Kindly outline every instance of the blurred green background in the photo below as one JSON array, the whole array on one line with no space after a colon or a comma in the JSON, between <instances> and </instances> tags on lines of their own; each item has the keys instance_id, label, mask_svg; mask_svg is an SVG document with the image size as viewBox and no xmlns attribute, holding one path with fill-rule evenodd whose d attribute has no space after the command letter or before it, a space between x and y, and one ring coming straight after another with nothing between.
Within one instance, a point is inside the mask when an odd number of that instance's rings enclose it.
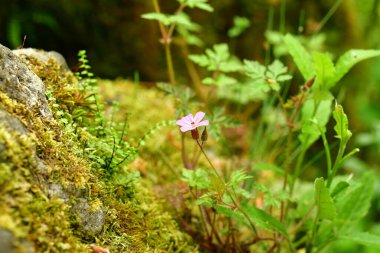
<instances>
[{"instance_id":1,"label":"blurred green background","mask_svg":"<svg viewBox=\"0 0 380 253\"><path fill-rule=\"evenodd\" d=\"M133 79L137 72L141 81L151 82L167 80L164 52L159 40L160 34L156 23L141 18L141 14L154 11L152 1L146 0L0 0L0 43L10 48L30 47L57 51L65 57L70 67L74 69L77 62L77 52L82 49L86 49L94 73L99 77L112 79L120 77ZM287 32L302 35L314 42L314 47L322 51L326 50L338 56L350 48L380 49L380 0L253 0L209 0L215 12L209 13L198 10L189 10L193 20L203 26L198 36L204 41L205 49L216 43L228 43L232 52L241 58L258 60L263 63L269 46L265 33L269 28L283 33ZM350 126L354 134L354 140L351 145L360 147L361 151L357 158L350 160L346 166L352 173L359 173L368 169L376 170L379 176L380 137L380 59L376 58L359 64L344 78L335 92L342 102L350 120ZM236 38L231 38L227 35L235 16L247 17L251 23L250 27ZM181 76L182 81L186 81L186 70L181 50L173 45L173 54L177 76ZM378 181L370 219L380 224L380 187ZM170 13L174 12L178 3L173 0L160 0L162 12ZM319 27L320 23L336 2L340 2L336 11L323 27ZM190 47L191 53L201 53L204 48ZM380 234L380 225L373 225L370 229ZM339 248L344 249L345 245Z\"/></svg>"}]
</instances>

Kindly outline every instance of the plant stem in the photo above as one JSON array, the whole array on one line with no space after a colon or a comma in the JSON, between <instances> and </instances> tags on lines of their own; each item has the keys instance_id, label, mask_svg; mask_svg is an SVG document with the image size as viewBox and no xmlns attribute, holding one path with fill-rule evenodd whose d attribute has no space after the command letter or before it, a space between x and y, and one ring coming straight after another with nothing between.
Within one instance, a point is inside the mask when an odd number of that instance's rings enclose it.
<instances>
[{"instance_id":1,"label":"plant stem","mask_svg":"<svg viewBox=\"0 0 380 253\"><path fill-rule=\"evenodd\" d=\"M313 248L314 243L318 228L319 214L318 212L315 218L313 223L312 236L310 240L307 245L306 249L306 253L311 253Z\"/></svg>"},{"instance_id":2,"label":"plant stem","mask_svg":"<svg viewBox=\"0 0 380 253\"><path fill-rule=\"evenodd\" d=\"M189 50L187 45L185 41L183 41L180 45L181 50L184 57L186 67L190 77L191 78L193 87L196 94L201 101L204 102L206 101L206 97L202 88L202 82L200 77L192 61L190 61L188 57L189 53Z\"/></svg>"},{"instance_id":3,"label":"plant stem","mask_svg":"<svg viewBox=\"0 0 380 253\"><path fill-rule=\"evenodd\" d=\"M161 22L158 22L162 37L162 41L164 45L167 65L168 74L169 80L171 84L175 84L176 83L175 78L175 73L174 71L172 59L170 47L171 39L171 34L169 30L169 33ZM158 0L152 0L153 2L154 8L156 13L160 13L160 8L158 2Z\"/></svg>"},{"instance_id":4,"label":"plant stem","mask_svg":"<svg viewBox=\"0 0 380 253\"><path fill-rule=\"evenodd\" d=\"M332 169L331 177L328 178L327 187L330 187L331 183L337 172L337 171L341 164L341 160L342 160L346 144L341 141L340 143L338 152L337 157L334 163L334 165Z\"/></svg>"},{"instance_id":5,"label":"plant stem","mask_svg":"<svg viewBox=\"0 0 380 253\"><path fill-rule=\"evenodd\" d=\"M329 181L333 179L329 179L332 177L332 166L331 157L330 148L327 140L326 135L321 127L317 124L317 126L321 134L326 155L327 167L328 182Z\"/></svg>"},{"instance_id":6,"label":"plant stem","mask_svg":"<svg viewBox=\"0 0 380 253\"><path fill-rule=\"evenodd\" d=\"M252 228L256 235L258 235L257 229L256 228L253 222L250 218L245 212L241 210L239 206L236 202L231 193L226 189L226 193L228 194L232 201L235 207L236 208L243 214L250 224ZM210 165L213 169L216 174L221 183L225 184L223 179L219 174L218 172L205 152L202 146L199 142L199 140L196 140L197 143L206 159L209 163Z\"/></svg>"},{"instance_id":7,"label":"plant stem","mask_svg":"<svg viewBox=\"0 0 380 253\"><path fill-rule=\"evenodd\" d=\"M329 11L328 12L323 18L319 24L318 28L315 31L315 33L319 32L328 21L333 15L336 11L339 6L342 2L342 0L336 0L336 1Z\"/></svg>"},{"instance_id":8,"label":"plant stem","mask_svg":"<svg viewBox=\"0 0 380 253\"><path fill-rule=\"evenodd\" d=\"M176 82L175 75L172 58L170 46L170 42L168 37L165 41L164 39L165 52L167 64L168 72L169 79L170 83L174 85Z\"/></svg>"}]
</instances>

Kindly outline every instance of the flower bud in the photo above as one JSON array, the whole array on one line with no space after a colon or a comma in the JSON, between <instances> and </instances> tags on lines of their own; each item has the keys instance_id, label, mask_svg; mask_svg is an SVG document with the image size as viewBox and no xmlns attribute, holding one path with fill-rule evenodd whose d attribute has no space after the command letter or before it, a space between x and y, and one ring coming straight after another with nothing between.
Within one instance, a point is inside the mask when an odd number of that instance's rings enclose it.
<instances>
[{"instance_id":1,"label":"flower bud","mask_svg":"<svg viewBox=\"0 0 380 253\"><path fill-rule=\"evenodd\" d=\"M196 128L192 130L191 129L191 134L193 139L196 140L200 139L199 138L199 133L197 128Z\"/></svg>"},{"instance_id":2,"label":"flower bud","mask_svg":"<svg viewBox=\"0 0 380 253\"><path fill-rule=\"evenodd\" d=\"M207 128L205 127L201 135L201 140L204 142L206 142L208 138Z\"/></svg>"}]
</instances>

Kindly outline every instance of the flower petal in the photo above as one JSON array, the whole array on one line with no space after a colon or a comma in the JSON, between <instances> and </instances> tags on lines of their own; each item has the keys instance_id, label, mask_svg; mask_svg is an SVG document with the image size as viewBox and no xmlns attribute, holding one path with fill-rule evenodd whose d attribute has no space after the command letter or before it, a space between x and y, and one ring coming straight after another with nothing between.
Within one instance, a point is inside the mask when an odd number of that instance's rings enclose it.
<instances>
[{"instance_id":1,"label":"flower petal","mask_svg":"<svg viewBox=\"0 0 380 253\"><path fill-rule=\"evenodd\" d=\"M189 125L187 121L186 122L183 118L181 119L176 121L176 124L180 126L188 126Z\"/></svg>"},{"instance_id":2,"label":"flower petal","mask_svg":"<svg viewBox=\"0 0 380 253\"><path fill-rule=\"evenodd\" d=\"M184 126L179 129L183 132L186 132L190 130L193 130L194 128L190 126Z\"/></svg>"},{"instance_id":3,"label":"flower petal","mask_svg":"<svg viewBox=\"0 0 380 253\"><path fill-rule=\"evenodd\" d=\"M204 112L197 112L194 118L195 125L196 124L197 124L204 118L205 114Z\"/></svg>"},{"instance_id":4,"label":"flower petal","mask_svg":"<svg viewBox=\"0 0 380 253\"><path fill-rule=\"evenodd\" d=\"M177 120L176 124L180 126L191 126L192 121L193 123L193 118L192 114L190 114L188 115L183 117L179 120Z\"/></svg>"},{"instance_id":5,"label":"flower petal","mask_svg":"<svg viewBox=\"0 0 380 253\"><path fill-rule=\"evenodd\" d=\"M197 127L201 126L205 126L209 125L209 121L207 120L203 120L205 121L200 122L196 125Z\"/></svg>"}]
</instances>

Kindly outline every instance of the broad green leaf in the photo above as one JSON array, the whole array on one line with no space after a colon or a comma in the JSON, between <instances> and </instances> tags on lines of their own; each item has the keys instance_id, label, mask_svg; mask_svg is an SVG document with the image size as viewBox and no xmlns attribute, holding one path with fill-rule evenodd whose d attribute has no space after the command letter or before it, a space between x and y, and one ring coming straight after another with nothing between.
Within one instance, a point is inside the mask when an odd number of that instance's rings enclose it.
<instances>
[{"instance_id":1,"label":"broad green leaf","mask_svg":"<svg viewBox=\"0 0 380 253\"><path fill-rule=\"evenodd\" d=\"M147 14L143 14L141 17L148 20L155 20L160 22L164 25L167 26L171 24L172 22L172 21L169 15L164 14L160 13L145 13Z\"/></svg>"},{"instance_id":2,"label":"broad green leaf","mask_svg":"<svg viewBox=\"0 0 380 253\"><path fill-rule=\"evenodd\" d=\"M336 73L334 78L330 85L331 87L335 85L354 65L361 61L374 57L380 56L380 50L349 50L341 56L338 60L336 64Z\"/></svg>"},{"instance_id":3,"label":"broad green leaf","mask_svg":"<svg viewBox=\"0 0 380 253\"><path fill-rule=\"evenodd\" d=\"M247 203L245 203L240 206L240 210L246 214L255 225L261 228L271 231L276 231L286 236L288 236L287 232L285 228L281 222L274 217L262 210L252 206Z\"/></svg>"},{"instance_id":4,"label":"broad green leaf","mask_svg":"<svg viewBox=\"0 0 380 253\"><path fill-rule=\"evenodd\" d=\"M284 41L287 48L289 52L301 73L305 80L307 80L311 79L314 75L314 68L311 56L298 40L291 35L289 34L288 34L284 36Z\"/></svg>"},{"instance_id":5,"label":"broad green leaf","mask_svg":"<svg viewBox=\"0 0 380 253\"><path fill-rule=\"evenodd\" d=\"M331 100L326 100L318 101L311 99L305 102L302 108L301 112L301 116L302 124L301 133L299 134L299 138L304 149L307 149L311 145L320 137L321 133L318 127L325 131L325 127L330 117L331 109Z\"/></svg>"},{"instance_id":6,"label":"broad green leaf","mask_svg":"<svg viewBox=\"0 0 380 253\"><path fill-rule=\"evenodd\" d=\"M179 3L186 4L186 6L190 7L191 8L198 8L207 11L212 12L213 10L212 6L208 3L208 0L178 0Z\"/></svg>"},{"instance_id":7,"label":"broad green leaf","mask_svg":"<svg viewBox=\"0 0 380 253\"><path fill-rule=\"evenodd\" d=\"M336 205L338 217L337 216L338 221L337 225L340 229L346 233L355 226L356 222L358 221L366 215L370 207L371 199L373 195L375 178L372 172L367 172L358 181L354 181L350 186L345 192L345 194L341 194L337 196L336 201Z\"/></svg>"},{"instance_id":8,"label":"broad green leaf","mask_svg":"<svg viewBox=\"0 0 380 253\"><path fill-rule=\"evenodd\" d=\"M251 24L250 20L248 18L244 17L235 16L233 22L233 27L231 27L228 31L228 35L230 38L234 38L237 37L245 31Z\"/></svg>"},{"instance_id":9,"label":"broad green leaf","mask_svg":"<svg viewBox=\"0 0 380 253\"><path fill-rule=\"evenodd\" d=\"M335 74L335 68L333 63L329 56L325 53L325 54L317 52L314 52L313 57L314 64L316 75L316 83L314 87L314 89L316 89L329 90L331 81Z\"/></svg>"},{"instance_id":10,"label":"broad green leaf","mask_svg":"<svg viewBox=\"0 0 380 253\"><path fill-rule=\"evenodd\" d=\"M357 243L360 244L371 247L375 247L380 248L380 235L376 235L371 233L365 232L357 232L347 235L341 235L337 238L342 239L352 241Z\"/></svg>"},{"instance_id":11,"label":"broad green leaf","mask_svg":"<svg viewBox=\"0 0 380 253\"><path fill-rule=\"evenodd\" d=\"M322 178L317 178L314 183L315 191L314 195L315 201L317 208L317 212L318 218L323 219L333 220L336 216L336 209L334 205L334 203L329 193L328 189L325 185L324 179Z\"/></svg>"},{"instance_id":12,"label":"broad green leaf","mask_svg":"<svg viewBox=\"0 0 380 253\"><path fill-rule=\"evenodd\" d=\"M334 188L331 194L331 198L332 196L333 198L343 191L344 190L348 188L350 184L346 181L340 181Z\"/></svg>"},{"instance_id":13,"label":"broad green leaf","mask_svg":"<svg viewBox=\"0 0 380 253\"><path fill-rule=\"evenodd\" d=\"M348 128L348 120L346 115L343 110L343 108L341 105L337 105L333 113L333 116L336 122L336 124L334 127L335 133L336 131L336 135L335 137L339 139L340 139L345 145L352 135L351 131Z\"/></svg>"}]
</instances>

